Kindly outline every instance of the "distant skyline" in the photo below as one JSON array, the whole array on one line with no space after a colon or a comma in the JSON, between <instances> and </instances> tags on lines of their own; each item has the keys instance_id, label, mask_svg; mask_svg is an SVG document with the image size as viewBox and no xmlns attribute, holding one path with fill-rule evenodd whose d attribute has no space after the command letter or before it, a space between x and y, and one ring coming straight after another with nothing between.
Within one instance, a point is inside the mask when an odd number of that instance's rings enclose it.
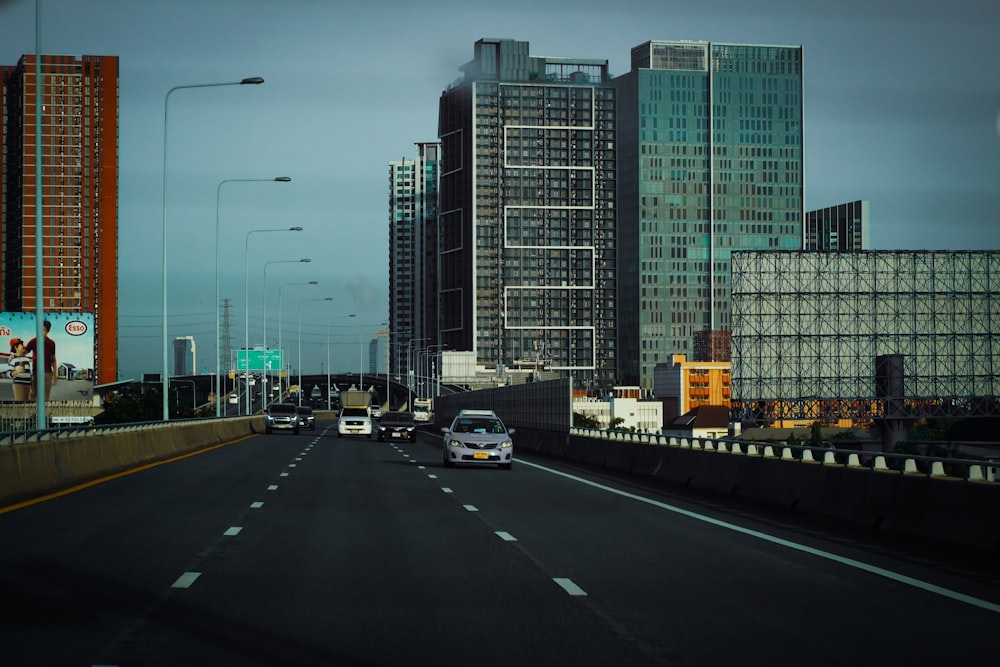
<instances>
[{"instance_id":1,"label":"distant skyline","mask_svg":"<svg viewBox=\"0 0 1000 667\"><path fill-rule=\"evenodd\" d=\"M161 246L164 96L174 86L264 77L265 85L178 91L171 97L167 128L169 337L195 336L201 373L214 365L215 279L214 233L218 184L224 179L292 177L291 184L234 183L223 188L218 208L222 225L221 297L230 299L232 345L243 346L244 256L248 230L302 226L305 231L251 235L249 242L250 344L260 343L263 263L310 257L310 264L273 264L267 270L268 339L276 344L279 287L316 279L320 285L282 288L281 329L286 356L297 362L298 329L301 323L304 368L317 371L327 358L328 328L333 371L356 370L368 341L387 319L388 241L388 162L415 156L414 142L436 140L438 100L442 90L458 78L477 38L502 37L530 41L532 55L609 59L613 76L629 71L630 48L653 38L804 46L806 210L862 199L870 201L872 249L1000 249L1000 8L992 0L959 0L949 3L845 0L841 3L721 0L708 6L666 1L576 2L390 2L345 5L321 0L88 0L42 0L42 52L120 57L119 303L121 376L129 379L160 370ZM35 49L35 1L0 0L0 63L10 65Z\"/></svg>"}]
</instances>

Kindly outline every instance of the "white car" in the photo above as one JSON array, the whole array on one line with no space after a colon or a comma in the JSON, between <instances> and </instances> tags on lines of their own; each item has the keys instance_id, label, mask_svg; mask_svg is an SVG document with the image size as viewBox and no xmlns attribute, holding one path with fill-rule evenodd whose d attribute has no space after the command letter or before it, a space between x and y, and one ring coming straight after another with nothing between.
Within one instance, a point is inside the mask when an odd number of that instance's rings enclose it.
<instances>
[{"instance_id":1,"label":"white car","mask_svg":"<svg viewBox=\"0 0 1000 667\"><path fill-rule=\"evenodd\" d=\"M511 469L513 458L513 443L511 437L515 429L507 429L494 412L490 410L462 410L454 419L450 427L443 428L443 466L452 467L459 463L466 464L496 464L502 469Z\"/></svg>"},{"instance_id":2,"label":"white car","mask_svg":"<svg viewBox=\"0 0 1000 667\"><path fill-rule=\"evenodd\" d=\"M354 407L347 407L342 409L338 417L338 437L342 437L345 435L364 435L369 438L372 438L373 429L372 420L370 416L368 408Z\"/></svg>"}]
</instances>

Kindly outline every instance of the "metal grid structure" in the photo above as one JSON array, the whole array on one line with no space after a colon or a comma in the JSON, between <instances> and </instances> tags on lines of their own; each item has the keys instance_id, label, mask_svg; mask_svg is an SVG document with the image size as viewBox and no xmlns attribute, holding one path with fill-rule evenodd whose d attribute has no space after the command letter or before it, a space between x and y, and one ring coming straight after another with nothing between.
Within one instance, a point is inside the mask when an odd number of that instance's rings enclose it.
<instances>
[{"instance_id":1,"label":"metal grid structure","mask_svg":"<svg viewBox=\"0 0 1000 667\"><path fill-rule=\"evenodd\" d=\"M777 419L862 419L886 416L886 397L876 389L876 356L899 355L903 356L903 407L913 417L973 416L1000 415L1000 252L873 251L844 253L765 251L733 252L732 269L733 346L732 375L733 418L745 422L765 422Z\"/></svg>"}]
</instances>

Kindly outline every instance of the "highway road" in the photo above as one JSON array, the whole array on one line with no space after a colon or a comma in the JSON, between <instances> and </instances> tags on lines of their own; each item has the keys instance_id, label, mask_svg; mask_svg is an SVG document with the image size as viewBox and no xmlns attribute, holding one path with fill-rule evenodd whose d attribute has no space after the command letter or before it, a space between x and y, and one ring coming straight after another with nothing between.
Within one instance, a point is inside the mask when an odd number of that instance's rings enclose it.
<instances>
[{"instance_id":1,"label":"highway road","mask_svg":"<svg viewBox=\"0 0 1000 667\"><path fill-rule=\"evenodd\" d=\"M792 518L576 469L548 459L518 457L512 470L442 467L438 438L427 432L414 444L338 438L332 422L320 422L315 433L260 435L24 506L0 509L0 663L13 666L280 665L769 665L835 665L994 664L1000 657L1000 585L996 564L850 533L838 527L800 524Z\"/></svg>"}]
</instances>

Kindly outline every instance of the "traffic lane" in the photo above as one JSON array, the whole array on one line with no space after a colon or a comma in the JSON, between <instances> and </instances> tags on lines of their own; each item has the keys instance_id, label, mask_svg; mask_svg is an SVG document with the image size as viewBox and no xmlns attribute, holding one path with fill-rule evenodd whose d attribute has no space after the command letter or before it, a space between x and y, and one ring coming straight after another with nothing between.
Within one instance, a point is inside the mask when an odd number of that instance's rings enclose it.
<instances>
[{"instance_id":1,"label":"traffic lane","mask_svg":"<svg viewBox=\"0 0 1000 667\"><path fill-rule=\"evenodd\" d=\"M182 663L267 665L290 664L506 664L650 665L649 656L636 649L507 542L483 528L473 509L460 505L405 453L405 447L363 439L321 438L275 480L262 506L247 517L240 531L203 563L195 584L170 596L169 603L100 660L108 664L175 664Z\"/></svg>"},{"instance_id":2,"label":"traffic lane","mask_svg":"<svg viewBox=\"0 0 1000 667\"><path fill-rule=\"evenodd\" d=\"M0 633L5 661L20 665L73 664L88 656L158 601L173 580L218 539L217 526L247 511L246 495L259 486L274 464L287 457L288 442L277 436L259 436L106 481L69 494L0 514L0 532L3 536L0 563Z\"/></svg>"},{"instance_id":3,"label":"traffic lane","mask_svg":"<svg viewBox=\"0 0 1000 667\"><path fill-rule=\"evenodd\" d=\"M763 664L815 651L817 638L828 632L845 637L862 628L880 628L877 632L860 632L868 657L895 660L903 656L922 658L938 653L942 658L962 653L972 657L993 649L990 629L997 623L997 613L951 600L907 584L762 539L775 531L766 525L755 536L739 531L748 520L741 516L724 517L733 529L608 492L579 481L534 468L522 457L510 472L487 468L437 469L441 477L453 490L456 498L482 506L479 516L493 529L508 531L525 551L552 570L571 573L572 579L587 592L589 602L644 641L678 653L694 664L715 664L723 660L756 661ZM930 648L912 639L939 633L943 625L955 639ZM849 649L825 650L822 660L831 665L852 658L856 645ZM430 466L439 465L440 444L429 444L418 455ZM802 619L801 632L786 632L774 619ZM923 568L921 581L932 585L941 574ZM917 568L911 563L900 563L893 571L902 570L904 577ZM717 642L718 623L727 627L727 642ZM787 535L792 541L804 542L803 536ZM967 590L976 590L974 583L964 582Z\"/></svg>"}]
</instances>

